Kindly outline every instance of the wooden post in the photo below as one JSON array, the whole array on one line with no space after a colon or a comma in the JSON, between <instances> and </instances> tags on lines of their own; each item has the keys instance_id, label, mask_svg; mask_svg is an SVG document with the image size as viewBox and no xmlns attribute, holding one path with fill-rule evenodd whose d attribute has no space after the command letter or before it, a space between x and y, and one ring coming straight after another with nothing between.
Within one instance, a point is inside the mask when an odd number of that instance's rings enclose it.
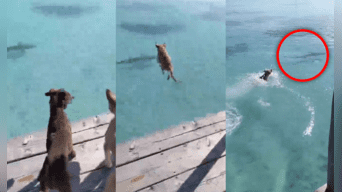
<instances>
[{"instance_id":1,"label":"wooden post","mask_svg":"<svg viewBox=\"0 0 342 192\"><path fill-rule=\"evenodd\" d=\"M327 183L314 191L317 192L333 192L334 190L334 95L333 93L332 106L331 115L331 119L329 135L328 157L327 179Z\"/></svg>"},{"instance_id":2,"label":"wooden post","mask_svg":"<svg viewBox=\"0 0 342 192\"><path fill-rule=\"evenodd\" d=\"M331 116L331 120L329 137L328 156L328 168L327 183L327 187L326 192L333 192L334 190L334 95L333 93L332 107Z\"/></svg>"}]
</instances>

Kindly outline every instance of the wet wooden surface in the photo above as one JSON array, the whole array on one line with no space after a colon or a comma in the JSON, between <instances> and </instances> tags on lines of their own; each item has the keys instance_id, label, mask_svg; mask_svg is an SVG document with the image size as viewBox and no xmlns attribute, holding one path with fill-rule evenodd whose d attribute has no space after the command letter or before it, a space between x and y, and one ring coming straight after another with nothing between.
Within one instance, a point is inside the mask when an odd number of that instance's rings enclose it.
<instances>
[{"instance_id":1,"label":"wet wooden surface","mask_svg":"<svg viewBox=\"0 0 342 192\"><path fill-rule=\"evenodd\" d=\"M116 169L117 179L117 192L142 191L161 191L165 192L178 191L225 191L225 139L226 135L225 112L220 112L201 119L186 123L131 141L117 145ZM96 121L93 117L74 123L72 128L74 147L77 155L75 159L70 162L68 169L72 175L72 181L73 191L103 191L106 180L112 170L104 167L104 153L103 148L105 132L113 115L107 112L99 116ZM7 179L8 191L39 191L40 186L36 179L46 156L45 144L46 140L46 130L31 135L10 140L7 144Z\"/></svg>"}]
</instances>

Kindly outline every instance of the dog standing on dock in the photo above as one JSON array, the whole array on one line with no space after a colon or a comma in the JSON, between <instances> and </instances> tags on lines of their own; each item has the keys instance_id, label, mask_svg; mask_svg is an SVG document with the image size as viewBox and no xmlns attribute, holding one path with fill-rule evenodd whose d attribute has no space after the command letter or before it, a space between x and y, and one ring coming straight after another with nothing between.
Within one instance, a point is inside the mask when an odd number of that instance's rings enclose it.
<instances>
[{"instance_id":1,"label":"dog standing on dock","mask_svg":"<svg viewBox=\"0 0 342 192\"><path fill-rule=\"evenodd\" d=\"M106 90L106 94L109 104L109 109L115 116L111 121L107 130L105 134L105 141L104 145L105 157L105 163L106 167L110 168L114 165L112 165L111 154L115 157L116 153L116 95L113 93L108 89Z\"/></svg>"},{"instance_id":2,"label":"dog standing on dock","mask_svg":"<svg viewBox=\"0 0 342 192\"><path fill-rule=\"evenodd\" d=\"M71 192L72 189L70 181L71 177L67 170L69 160L73 159L77 155L73 148L72 135L71 125L68 119L67 115L64 111L71 102L74 97L68 92L63 89L52 89L44 95L50 96L50 116L47 133L47 140L46 144L47 152L47 156L43 164L42 170L41 170L37 180L40 181L40 190L44 192L48 192L50 188L58 190L62 192Z\"/></svg>"},{"instance_id":3,"label":"dog standing on dock","mask_svg":"<svg viewBox=\"0 0 342 192\"><path fill-rule=\"evenodd\" d=\"M108 89L106 91L106 96L108 100L109 104L109 110L115 115L113 119L111 121L107 130L105 134L105 141L104 145L105 157L105 163L106 167L110 168L113 166L111 158L111 153L115 158L116 154L116 95L113 93ZM105 192L115 192L116 190L116 173L115 175L116 170L114 170L106 181Z\"/></svg>"},{"instance_id":4,"label":"dog standing on dock","mask_svg":"<svg viewBox=\"0 0 342 192\"><path fill-rule=\"evenodd\" d=\"M174 68L171 62L171 58L168 53L166 49L166 44L160 44L160 45L156 43L155 45L158 50L158 63L159 63L163 74L164 74L164 70L169 71L170 73L168 76L167 80L169 80L170 76L175 82L179 82L180 83L182 81L177 80L173 75Z\"/></svg>"}]
</instances>

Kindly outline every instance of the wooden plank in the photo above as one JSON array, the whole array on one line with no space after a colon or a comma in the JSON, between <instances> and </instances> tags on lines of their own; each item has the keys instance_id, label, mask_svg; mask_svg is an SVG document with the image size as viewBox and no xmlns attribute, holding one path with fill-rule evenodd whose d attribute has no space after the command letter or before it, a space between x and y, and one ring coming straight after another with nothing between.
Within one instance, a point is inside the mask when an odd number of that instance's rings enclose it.
<instances>
[{"instance_id":1,"label":"wooden plank","mask_svg":"<svg viewBox=\"0 0 342 192\"><path fill-rule=\"evenodd\" d=\"M129 148L132 144L124 146L119 146L117 149L117 166L120 166L141 158L157 153L164 151L177 146L182 145L190 141L195 140L199 138L225 130L225 122L219 122L219 123L208 126L203 127L194 131L187 132L186 134L180 134L175 136L171 139L166 139L158 141L154 140L151 136L148 143L144 143L137 141L133 141L135 147L133 150ZM154 139L158 139L156 136Z\"/></svg>"},{"instance_id":2,"label":"wooden plank","mask_svg":"<svg viewBox=\"0 0 342 192\"><path fill-rule=\"evenodd\" d=\"M84 172L92 170L92 168L96 167L102 161L104 157L103 147L104 141L104 137L93 140L80 144L74 145L74 149L76 152L76 158L73 160L77 161L80 159L81 172ZM147 144L145 148L141 148L141 151L136 152L136 149L129 153L134 158L136 153L145 154L145 156L139 156L142 158L151 155L151 152L162 152L157 148L168 148L169 146L180 145L187 143L190 139L194 140L202 137L207 135L208 133L212 134L220 131L225 130L225 122L220 122L222 123L214 124L211 126L207 126L201 129L181 135L178 137L174 137L173 140L164 140L158 144L154 144L154 151L150 150L147 146L153 146L152 143ZM35 156L20 161L11 163L7 165L7 178L17 178L40 170L43 162L45 158L46 154L43 154ZM119 146L117 149L117 162L121 156L125 156L123 150L122 151ZM84 138L88 135L92 135L92 130L88 130L77 134L81 134L85 135ZM106 128L104 125L101 132L105 132ZM116 167L119 167L118 162ZM173 142L174 139L177 142ZM90 132L91 134L87 133Z\"/></svg>"},{"instance_id":3,"label":"wooden plank","mask_svg":"<svg viewBox=\"0 0 342 192\"><path fill-rule=\"evenodd\" d=\"M191 180L192 174L194 174L196 170L202 169L202 171L206 171L205 164L178 175L176 175L164 181L157 183L139 191L140 192L150 192L154 191L173 192L178 191L182 185L184 191L207 192L221 192L225 191L226 187L226 156L219 158L213 167L203 179L202 181L195 180ZM193 190L191 185L199 185ZM123 192L126 190L122 190ZM187 187L184 186L189 186ZM117 191L120 192L122 191Z\"/></svg>"},{"instance_id":4,"label":"wooden plank","mask_svg":"<svg viewBox=\"0 0 342 192\"><path fill-rule=\"evenodd\" d=\"M15 138L7 142L7 162L9 163L20 160L20 159L41 154L46 153L46 129L29 135ZM79 121L72 123L73 139L73 143L75 144L91 139L97 138L104 135L110 121L110 119L114 117L114 115L110 113L100 114L98 118L97 117L97 122L94 122L94 118L92 117ZM85 122L85 126L83 126L83 122Z\"/></svg>"},{"instance_id":5,"label":"wooden plank","mask_svg":"<svg viewBox=\"0 0 342 192\"><path fill-rule=\"evenodd\" d=\"M79 175L77 175L77 165L74 161L74 164L69 165L69 169L73 176L71 181L72 185L73 191L83 192L88 191L99 192L103 192L107 179L111 172L111 170L104 168L95 171L89 172ZM223 156L215 163L214 168L209 171L207 175L196 189L196 192L218 191L220 192L224 190L226 186L226 180L225 168L223 171L222 168L226 166L225 156ZM195 168L178 175L174 175L174 176L166 180L151 186L153 189L152 191L150 186L140 191L142 192L156 191L173 192L177 190L170 190L175 188L176 184L184 183L194 172L196 168ZM36 179L39 173L37 172L33 174L26 177L22 178L20 182L17 181L13 186L8 189L8 192L23 191L38 192L40 187L39 183ZM122 190L117 189L117 192L124 192L128 190ZM51 192L56 192L56 190L51 190ZM74 167L72 172L72 167Z\"/></svg>"},{"instance_id":6,"label":"wooden plank","mask_svg":"<svg viewBox=\"0 0 342 192\"><path fill-rule=\"evenodd\" d=\"M170 129L162 134L160 133L154 134L155 138L148 141L151 143L146 142L142 142L142 144L147 143L149 144L144 146L161 146L164 150L168 149L172 150L173 147L189 142L189 138L195 140L207 135L225 132L225 121L217 123L217 121L222 121L222 114L221 112L221 117L218 115L210 117L205 120L202 119L197 122L197 126L195 128L181 132L174 131ZM100 169L103 165L104 156L103 147L104 139L102 136L101 138L92 140L85 143L74 145L77 155L71 165L77 165L78 173L77 175L90 174L95 169ZM46 154L42 154L15 162L7 165L7 178L9 179L13 178L14 183L9 191L17 191L23 186L33 187L29 184L24 184L27 180L19 182L19 180L28 177L32 179L30 175L34 175L34 180L40 171L40 170ZM150 153L144 151L140 154L145 154L145 156L140 156L140 158L148 157L154 152L161 154L163 150L151 150L151 148L144 147L142 148L138 146L128 154L135 155L138 151L136 149L150 151ZM87 137L94 134L94 130L89 129L72 135L84 135L75 138L82 138L83 140ZM122 149L121 152L117 152L118 160L122 153L123 154L128 152ZM103 126L103 130L100 130L101 134L103 135L107 128L107 126ZM183 126L179 126L173 129L179 129L184 130ZM75 166L69 166L69 170L72 172ZM133 141L130 143L125 143L131 146ZM125 167L130 166L130 164L123 166ZM120 144L116 149L120 149ZM225 112L223 118L225 120ZM89 181L86 183L93 183ZM163 135L168 132L169 134ZM206 125L212 125L210 126L204 126Z\"/></svg>"},{"instance_id":7,"label":"wooden plank","mask_svg":"<svg viewBox=\"0 0 342 192\"><path fill-rule=\"evenodd\" d=\"M225 155L225 139L226 135L224 130L207 137L193 141L183 146L176 147L158 154L142 159L121 167L116 167L117 175L117 188L122 188L126 189L128 188L132 191L139 190L173 176L194 168L200 165L214 160ZM132 183L131 181L142 177L142 179Z\"/></svg>"},{"instance_id":8,"label":"wooden plank","mask_svg":"<svg viewBox=\"0 0 342 192\"><path fill-rule=\"evenodd\" d=\"M148 155L156 153L182 144L186 141L190 141L219 131L226 129L225 122L225 111L213 115L209 115L205 118L198 119L196 122L180 125L176 127L157 132L151 135L132 141L125 143L119 144L117 147L117 166L121 166L122 164L126 164L132 161ZM211 128L207 127L212 124ZM134 148L132 151L132 146Z\"/></svg>"},{"instance_id":9,"label":"wooden plank","mask_svg":"<svg viewBox=\"0 0 342 192\"><path fill-rule=\"evenodd\" d=\"M90 172L85 172L87 173L80 174L79 165L77 162L70 162L68 169L72 176L71 182L72 186L72 191L75 192L90 191L94 191L103 192L104 188L105 182L110 173L110 169L104 168ZM40 184L37 179L39 172L35 172L30 175L12 181L13 185L9 186L8 192L29 192L27 191L34 192L39 192ZM49 192L59 192L56 190L52 190Z\"/></svg>"},{"instance_id":10,"label":"wooden plank","mask_svg":"<svg viewBox=\"0 0 342 192\"><path fill-rule=\"evenodd\" d=\"M117 148L117 167L121 166L119 163L123 157L127 159L136 159L137 157L142 158L151 155L151 154L160 152L171 147L174 147L178 145L181 145L191 140L197 139L207 135L215 133L219 131L225 130L225 121L215 124L211 121L206 120L207 124L213 124L210 126L206 126L199 129L195 129L196 131L189 131L183 134L176 136L170 137L173 139L165 139L163 137L159 137L160 133L155 134L155 138L150 137L149 143L143 143L139 146L129 152L129 147L128 150L123 150L120 144ZM95 155L89 156L93 158L89 160L91 160L91 165L87 165L90 163L85 163L84 160L88 159L89 155L99 151L100 150L101 157L103 157L103 148L104 138L102 138L93 140L79 145L78 144L74 146L77 155L75 160L82 159L81 165L83 172L91 170L91 166L95 166L103 160L93 156ZM20 161L8 164L8 170L7 174L8 178L15 178L19 177L23 175L23 173L28 174L32 173L41 169L41 165L45 157L45 153L40 155L34 156ZM81 132L73 134L73 139L75 136L75 141L77 141L76 137L77 138L95 137L94 130L88 128L88 130ZM105 125L100 130L104 134L107 128ZM39 147L41 148L45 148L45 144ZM172 130L174 129L170 129L169 133L173 133ZM130 147L132 143L128 143ZM198 126L201 126L205 123L203 123ZM159 141L159 142L153 143L155 141ZM164 140L158 140L161 138L163 139ZM84 135L82 136L76 136L78 135Z\"/></svg>"},{"instance_id":11,"label":"wooden plank","mask_svg":"<svg viewBox=\"0 0 342 192\"><path fill-rule=\"evenodd\" d=\"M76 156L73 161L77 161L80 165L81 169L81 172L89 171L93 169L100 163L104 160L104 150L103 152L104 136L102 138L83 143L82 144L74 145L74 149L76 152ZM7 178L13 178L15 179L24 176L32 174L36 172L40 171L46 156L46 154L42 154L16 162L7 165Z\"/></svg>"}]
</instances>

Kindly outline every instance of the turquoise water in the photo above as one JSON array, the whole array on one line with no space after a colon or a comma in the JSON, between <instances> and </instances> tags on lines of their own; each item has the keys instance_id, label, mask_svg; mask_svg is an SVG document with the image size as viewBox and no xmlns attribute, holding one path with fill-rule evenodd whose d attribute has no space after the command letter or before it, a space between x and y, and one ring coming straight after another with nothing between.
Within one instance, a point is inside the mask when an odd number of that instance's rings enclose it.
<instances>
[{"instance_id":1,"label":"turquoise water","mask_svg":"<svg viewBox=\"0 0 342 192\"><path fill-rule=\"evenodd\" d=\"M7 5L7 46L15 46L18 42L37 46L34 48L28 49L24 52L18 51L7 52L7 112L7 139L39 130L47 126L49 118L49 98L44 95L52 88L64 88L72 94L75 98L66 111L71 122L77 120L108 111L108 102L105 95L105 89L116 90L116 68L115 64L116 58L116 25L115 21L116 13L116 6L115 1L108 2L102 1L48 1L19 1L9 1Z\"/></svg>"},{"instance_id":2,"label":"turquoise water","mask_svg":"<svg viewBox=\"0 0 342 192\"><path fill-rule=\"evenodd\" d=\"M224 16L225 10L223 1L213 2L185 1L181 0L172 2L158 1L125 1L119 0L117 6L117 61L121 63L117 65L117 143L140 137L185 121L192 121L197 117L204 117L209 113L215 113L225 110L225 44L224 40L225 34ZM160 44L166 43L168 52L171 56L174 67L174 78L181 80L181 84L176 83L171 79L167 81L167 74L163 74L156 60L157 50L155 46L156 42Z\"/></svg>"},{"instance_id":3,"label":"turquoise water","mask_svg":"<svg viewBox=\"0 0 342 192\"><path fill-rule=\"evenodd\" d=\"M227 137L227 166L227 191L248 192L246 191L311 192L326 183L327 173L327 157L333 83L334 55L333 4L316 1L272 1L243 1L227 3L226 25L227 29L226 95L227 121L227 129L230 134ZM314 81L303 83L290 80L279 69L276 59L276 50L281 39L290 31L302 28L312 30L320 34L329 46L330 58L326 71ZM284 69L288 73L297 78L308 78L319 72L323 67L326 55L322 42L313 35L296 34L298 36L290 36L281 47L280 60ZM273 68L274 72L270 77L268 83L258 79L265 68Z\"/></svg>"}]
</instances>

